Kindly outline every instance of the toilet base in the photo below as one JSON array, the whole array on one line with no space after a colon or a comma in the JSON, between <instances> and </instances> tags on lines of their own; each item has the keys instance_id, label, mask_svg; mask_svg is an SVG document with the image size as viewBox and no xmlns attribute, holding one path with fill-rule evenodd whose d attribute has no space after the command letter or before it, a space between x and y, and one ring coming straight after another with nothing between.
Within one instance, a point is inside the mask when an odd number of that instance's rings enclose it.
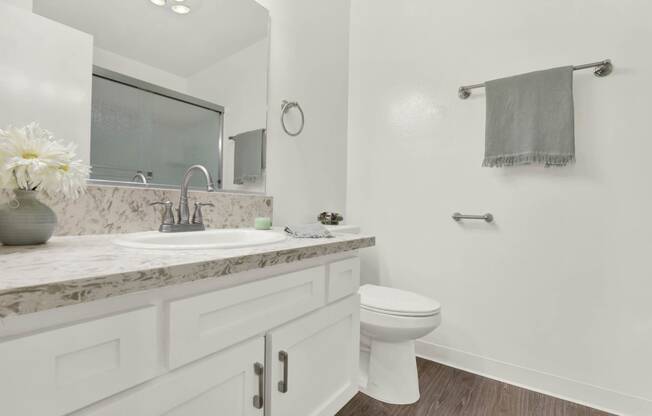
<instances>
[{"instance_id":1,"label":"toilet base","mask_svg":"<svg viewBox=\"0 0 652 416\"><path fill-rule=\"evenodd\" d=\"M391 404L411 404L419 400L420 396L416 362L415 345L413 340L398 342L385 342L371 339L369 344L361 348L360 365L360 391L373 398Z\"/></svg>"}]
</instances>

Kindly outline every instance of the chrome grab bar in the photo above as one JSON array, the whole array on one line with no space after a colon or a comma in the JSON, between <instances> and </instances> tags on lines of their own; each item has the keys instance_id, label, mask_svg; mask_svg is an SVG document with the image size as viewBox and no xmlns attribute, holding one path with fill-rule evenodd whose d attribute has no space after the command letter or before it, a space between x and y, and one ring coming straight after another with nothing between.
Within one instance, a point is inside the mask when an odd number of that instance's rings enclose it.
<instances>
[{"instance_id":1,"label":"chrome grab bar","mask_svg":"<svg viewBox=\"0 0 652 416\"><path fill-rule=\"evenodd\" d=\"M483 215L467 215L457 212L452 215L453 220L460 222L458 221L465 219L479 220L483 220L489 223L493 222L494 218L492 214L488 213Z\"/></svg>"}]
</instances>

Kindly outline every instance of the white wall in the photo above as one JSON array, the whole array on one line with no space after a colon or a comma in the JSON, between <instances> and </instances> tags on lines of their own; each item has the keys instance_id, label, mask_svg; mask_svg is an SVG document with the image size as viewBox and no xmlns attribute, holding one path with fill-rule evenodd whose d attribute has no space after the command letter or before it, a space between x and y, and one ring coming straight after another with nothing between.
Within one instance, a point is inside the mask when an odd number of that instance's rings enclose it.
<instances>
[{"instance_id":1,"label":"white wall","mask_svg":"<svg viewBox=\"0 0 652 416\"><path fill-rule=\"evenodd\" d=\"M20 126L33 121L39 121L43 127L53 132L58 138L78 144L78 156L84 160L89 161L90 116L92 51L92 37L84 33L31 13L28 3L24 8L11 5L0 0L0 14L4 22L0 26L0 50L2 54L0 62L0 129L9 124Z\"/></svg>"},{"instance_id":2,"label":"white wall","mask_svg":"<svg viewBox=\"0 0 652 416\"><path fill-rule=\"evenodd\" d=\"M420 345L420 352L438 360L579 401L633 415L652 415L652 270L649 259L652 248L652 224L643 217L652 211L650 109L652 55L645 52L652 37L651 2L591 0L408 1L354 0L351 17L348 219L377 236L378 249L364 253L364 280L416 291L442 301L443 325ZM588 71L575 72L577 165L561 169L529 167L506 169L480 168L483 154L485 98L480 89L468 101L457 98L458 86L538 69L594 61L612 57L616 68L613 75L599 80ZM478 222L455 223L449 216L456 211L475 214L493 212L497 223L490 225Z\"/></svg>"},{"instance_id":3,"label":"white wall","mask_svg":"<svg viewBox=\"0 0 652 416\"><path fill-rule=\"evenodd\" d=\"M187 93L188 85L188 80L185 78L166 71L123 56L107 50L98 47L94 47L93 61L94 65L107 69L147 82L182 93Z\"/></svg>"},{"instance_id":4,"label":"white wall","mask_svg":"<svg viewBox=\"0 0 652 416\"><path fill-rule=\"evenodd\" d=\"M223 157L224 165L223 176L224 189L234 189L255 192L265 192L265 181L264 177L255 183L239 185L233 183L234 177L234 141L227 139L237 134L267 127L267 76L269 57L269 39L266 38L220 61L208 68L188 78L188 93L208 101L216 102L225 107Z\"/></svg>"},{"instance_id":5,"label":"white wall","mask_svg":"<svg viewBox=\"0 0 652 416\"><path fill-rule=\"evenodd\" d=\"M318 214L324 210L344 211L346 192L346 147L348 68L348 35L350 0L284 0L256 0L270 10L272 22L271 37L269 87L267 193L274 196L274 220L276 225L283 225L289 222L315 222ZM306 124L304 132L299 137L289 137L282 131L279 120L282 99L298 100L306 113ZM292 117L288 117L288 125L293 123Z\"/></svg>"},{"instance_id":6,"label":"white wall","mask_svg":"<svg viewBox=\"0 0 652 416\"><path fill-rule=\"evenodd\" d=\"M33 5L33 1L31 0L0 0L0 2L3 2L8 4L14 6L22 8L26 10L30 10L31 12Z\"/></svg>"}]
</instances>

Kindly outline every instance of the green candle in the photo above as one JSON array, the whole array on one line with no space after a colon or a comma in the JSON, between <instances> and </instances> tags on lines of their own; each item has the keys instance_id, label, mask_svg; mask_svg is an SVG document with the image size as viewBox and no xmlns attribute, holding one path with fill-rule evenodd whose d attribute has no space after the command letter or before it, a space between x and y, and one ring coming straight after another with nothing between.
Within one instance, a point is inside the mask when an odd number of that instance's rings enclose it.
<instances>
[{"instance_id":1,"label":"green candle","mask_svg":"<svg viewBox=\"0 0 652 416\"><path fill-rule=\"evenodd\" d=\"M267 230L271 229L272 225L272 221L271 218L267 217L259 217L255 218L255 229L260 230Z\"/></svg>"}]
</instances>

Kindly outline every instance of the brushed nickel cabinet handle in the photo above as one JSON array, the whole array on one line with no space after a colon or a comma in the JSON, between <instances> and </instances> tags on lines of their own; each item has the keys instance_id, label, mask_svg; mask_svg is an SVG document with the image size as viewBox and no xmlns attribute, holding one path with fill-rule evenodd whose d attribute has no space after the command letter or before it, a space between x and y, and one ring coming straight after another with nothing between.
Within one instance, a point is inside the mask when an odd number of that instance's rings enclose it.
<instances>
[{"instance_id":1,"label":"brushed nickel cabinet handle","mask_svg":"<svg viewBox=\"0 0 652 416\"><path fill-rule=\"evenodd\" d=\"M477 220L483 220L489 223L493 222L494 218L492 214L488 213L483 215L472 215L462 214L457 212L452 215L453 220L460 222L458 221L466 219Z\"/></svg>"},{"instance_id":2,"label":"brushed nickel cabinet handle","mask_svg":"<svg viewBox=\"0 0 652 416\"><path fill-rule=\"evenodd\" d=\"M258 379L258 386L259 394L253 397L253 404L254 408L258 409L262 409L264 405L264 366L260 363L254 363L254 371Z\"/></svg>"},{"instance_id":3,"label":"brushed nickel cabinet handle","mask_svg":"<svg viewBox=\"0 0 652 416\"><path fill-rule=\"evenodd\" d=\"M278 382L278 388L279 392L284 393L288 393L288 373L289 357L287 351L279 351L279 359L283 364L283 380Z\"/></svg>"}]
</instances>

